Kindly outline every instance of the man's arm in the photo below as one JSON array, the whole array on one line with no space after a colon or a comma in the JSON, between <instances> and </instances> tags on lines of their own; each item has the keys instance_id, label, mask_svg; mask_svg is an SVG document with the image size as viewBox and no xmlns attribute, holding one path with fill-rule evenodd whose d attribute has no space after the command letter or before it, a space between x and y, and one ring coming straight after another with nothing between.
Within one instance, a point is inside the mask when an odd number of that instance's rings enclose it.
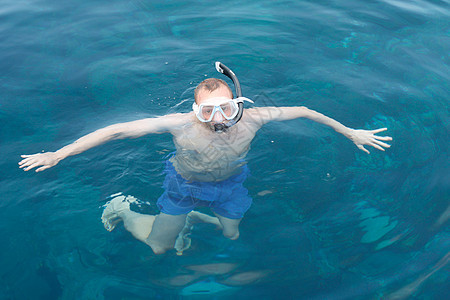
<instances>
[{"instance_id":1,"label":"man's arm","mask_svg":"<svg viewBox=\"0 0 450 300\"><path fill-rule=\"evenodd\" d=\"M135 121L111 125L86 135L80 138L74 142L54 152L39 153L31 155L20 155L24 159L19 162L20 167L27 171L33 168L37 167L36 172L42 171L55 165L67 157L81 153L89 149L100 145L112 140L130 138L136 138L153 133L161 133L169 131L185 122L186 118L186 114L173 114L160 117L143 119Z\"/></svg>"},{"instance_id":2,"label":"man's arm","mask_svg":"<svg viewBox=\"0 0 450 300\"><path fill-rule=\"evenodd\" d=\"M383 128L374 130L356 130L347 127L335 120L315 111L303 106L300 107L265 107L249 109L246 112L251 120L259 124L260 126L271 121L280 121L289 120L297 118L307 118L319 123L326 125L332 128L337 132L342 134L351 140L361 150L369 154L371 153L363 146L368 145L380 150L384 151L383 147L388 148L391 146L381 141L389 141L393 139L388 136L377 136L374 134L387 130L387 128Z\"/></svg>"}]
</instances>

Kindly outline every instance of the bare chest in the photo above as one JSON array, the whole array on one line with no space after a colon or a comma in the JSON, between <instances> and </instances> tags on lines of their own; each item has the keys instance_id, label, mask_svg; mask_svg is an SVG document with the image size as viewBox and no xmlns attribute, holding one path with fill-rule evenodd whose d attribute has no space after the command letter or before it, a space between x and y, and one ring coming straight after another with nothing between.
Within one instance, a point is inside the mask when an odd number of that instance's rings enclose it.
<instances>
[{"instance_id":1,"label":"bare chest","mask_svg":"<svg viewBox=\"0 0 450 300\"><path fill-rule=\"evenodd\" d=\"M193 125L194 126L187 127L174 136L174 141L176 145L178 154L180 152L190 153L203 161L217 160L219 158L229 160L238 159L248 151L250 143L254 137L254 133L251 132L244 127L237 124L229 129L229 131L224 133L216 133L202 127Z\"/></svg>"}]
</instances>

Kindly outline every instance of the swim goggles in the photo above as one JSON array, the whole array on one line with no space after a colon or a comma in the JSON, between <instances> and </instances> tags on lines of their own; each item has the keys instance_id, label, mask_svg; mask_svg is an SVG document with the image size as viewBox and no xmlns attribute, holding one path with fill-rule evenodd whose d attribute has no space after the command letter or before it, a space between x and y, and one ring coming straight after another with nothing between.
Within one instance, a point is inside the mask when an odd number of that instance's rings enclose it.
<instances>
[{"instance_id":1,"label":"swim goggles","mask_svg":"<svg viewBox=\"0 0 450 300\"><path fill-rule=\"evenodd\" d=\"M248 101L254 103L253 101L245 97L239 97L235 99L217 98L213 98L209 100L226 99L219 103L218 104L216 100L214 103L210 102L201 103L200 105L194 102L192 106L194 112L198 119L202 122L210 122L213 118L216 112L220 112L226 120L231 120L235 118L239 111L239 103L243 103L244 101Z\"/></svg>"}]
</instances>

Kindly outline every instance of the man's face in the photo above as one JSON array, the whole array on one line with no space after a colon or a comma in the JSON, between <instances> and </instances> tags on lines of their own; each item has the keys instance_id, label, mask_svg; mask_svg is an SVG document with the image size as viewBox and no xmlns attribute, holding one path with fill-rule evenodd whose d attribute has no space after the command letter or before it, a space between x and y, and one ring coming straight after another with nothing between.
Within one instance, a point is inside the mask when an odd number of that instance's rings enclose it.
<instances>
[{"instance_id":1,"label":"man's face","mask_svg":"<svg viewBox=\"0 0 450 300\"><path fill-rule=\"evenodd\" d=\"M204 89L199 92L197 96L197 100L196 101L198 105L205 103L219 104L225 99L231 99L234 97L227 88L223 86L219 86L221 87L213 91L209 91ZM203 124L212 130L214 130L214 124L220 124L226 121L222 114L218 110L214 115L211 121Z\"/></svg>"}]
</instances>

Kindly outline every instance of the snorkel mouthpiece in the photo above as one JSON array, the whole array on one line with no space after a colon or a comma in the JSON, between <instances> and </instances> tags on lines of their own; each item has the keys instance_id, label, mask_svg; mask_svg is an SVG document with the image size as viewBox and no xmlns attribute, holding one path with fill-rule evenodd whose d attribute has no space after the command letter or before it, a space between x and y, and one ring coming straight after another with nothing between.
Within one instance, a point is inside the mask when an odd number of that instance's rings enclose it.
<instances>
[{"instance_id":1,"label":"snorkel mouthpiece","mask_svg":"<svg viewBox=\"0 0 450 300\"><path fill-rule=\"evenodd\" d=\"M225 131L227 127L226 126L224 123L220 123L218 124L214 124L214 128L215 132L221 133L221 132Z\"/></svg>"}]
</instances>

